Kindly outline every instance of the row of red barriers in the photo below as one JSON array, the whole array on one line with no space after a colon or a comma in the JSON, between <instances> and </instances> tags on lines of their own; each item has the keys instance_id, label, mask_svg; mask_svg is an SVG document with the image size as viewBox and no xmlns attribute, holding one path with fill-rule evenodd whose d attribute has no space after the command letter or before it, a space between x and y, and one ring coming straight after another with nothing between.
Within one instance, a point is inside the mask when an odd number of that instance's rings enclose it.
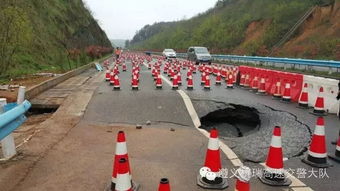
<instances>
[{"instance_id":1,"label":"row of red barriers","mask_svg":"<svg viewBox=\"0 0 340 191\"><path fill-rule=\"evenodd\" d=\"M284 88L287 83L289 83L291 87L291 93L292 101L293 101L297 102L301 93L303 85L303 75L301 74L285 72L267 69L251 67L247 66L241 66L239 67L240 75L244 75L249 77L249 83L252 84L255 77L257 77L259 82L263 77L265 80L265 85L266 93L272 95L274 92L276 83L279 82L281 83L281 92L283 92Z\"/></svg>"}]
</instances>

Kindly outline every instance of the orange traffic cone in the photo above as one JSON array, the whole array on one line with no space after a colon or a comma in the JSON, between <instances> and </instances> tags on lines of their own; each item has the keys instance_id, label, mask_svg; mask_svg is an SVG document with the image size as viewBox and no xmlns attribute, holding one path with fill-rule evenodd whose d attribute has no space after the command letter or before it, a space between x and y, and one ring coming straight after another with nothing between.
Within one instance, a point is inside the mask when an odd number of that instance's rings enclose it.
<instances>
[{"instance_id":1,"label":"orange traffic cone","mask_svg":"<svg viewBox=\"0 0 340 191\"><path fill-rule=\"evenodd\" d=\"M325 113L324 104L323 89L323 87L320 87L319 92L319 94L316 100L313 112L313 114L321 116L323 116L327 113Z\"/></svg>"},{"instance_id":2,"label":"orange traffic cone","mask_svg":"<svg viewBox=\"0 0 340 191\"><path fill-rule=\"evenodd\" d=\"M206 76L207 74L203 71L201 75L201 85L204 85L205 84Z\"/></svg>"},{"instance_id":3,"label":"orange traffic cone","mask_svg":"<svg viewBox=\"0 0 340 191\"><path fill-rule=\"evenodd\" d=\"M120 90L120 83L118 75L115 75L114 80L114 90Z\"/></svg>"},{"instance_id":4,"label":"orange traffic cone","mask_svg":"<svg viewBox=\"0 0 340 191\"><path fill-rule=\"evenodd\" d=\"M158 191L170 191L170 187L169 180L166 178L162 178L160 181L159 188L158 186Z\"/></svg>"},{"instance_id":5,"label":"orange traffic cone","mask_svg":"<svg viewBox=\"0 0 340 191\"><path fill-rule=\"evenodd\" d=\"M234 85L237 81L237 72L232 72L233 80Z\"/></svg>"},{"instance_id":6,"label":"orange traffic cone","mask_svg":"<svg viewBox=\"0 0 340 191\"><path fill-rule=\"evenodd\" d=\"M117 169L119 161L119 159L124 158L126 158L128 161L128 156L126 142L125 135L123 131L119 131L117 135L116 149L115 152L114 162L112 176L112 184L113 188L115 186L118 169ZM127 164L129 167L129 163L127 160Z\"/></svg>"},{"instance_id":7,"label":"orange traffic cone","mask_svg":"<svg viewBox=\"0 0 340 191\"><path fill-rule=\"evenodd\" d=\"M311 166L321 168L326 168L330 166L331 166L329 162L328 164L327 157L326 144L325 135L324 118L322 117L318 117L315 128L311 143L309 148L307 157L304 159L302 161Z\"/></svg>"},{"instance_id":8,"label":"orange traffic cone","mask_svg":"<svg viewBox=\"0 0 340 191\"><path fill-rule=\"evenodd\" d=\"M281 90L281 82L279 81L277 82L276 82L274 91L273 96L273 98L280 99L282 97Z\"/></svg>"},{"instance_id":9,"label":"orange traffic cone","mask_svg":"<svg viewBox=\"0 0 340 191\"><path fill-rule=\"evenodd\" d=\"M128 178L131 180L131 174L127 150L125 135L123 131L119 131L117 135L117 141L116 145L114 161L112 175L111 186L111 190L117 190L116 187L117 183L118 184L117 180L119 172L120 160L123 159L126 161L124 163L126 170L129 176ZM132 184L134 188L138 188L139 186L140 185L132 181Z\"/></svg>"},{"instance_id":10,"label":"orange traffic cone","mask_svg":"<svg viewBox=\"0 0 340 191\"><path fill-rule=\"evenodd\" d=\"M115 66L113 71L115 75L119 74L119 70L117 65Z\"/></svg>"},{"instance_id":11,"label":"orange traffic cone","mask_svg":"<svg viewBox=\"0 0 340 191\"><path fill-rule=\"evenodd\" d=\"M131 179L129 171L128 160L125 158L120 158L118 164L117 171L117 175L116 184L114 190L112 189L110 190L115 191L137 191L139 187L139 185L134 185L134 182L131 181Z\"/></svg>"},{"instance_id":12,"label":"orange traffic cone","mask_svg":"<svg viewBox=\"0 0 340 191\"><path fill-rule=\"evenodd\" d=\"M189 77L190 76L192 75L192 72L190 68L187 72L187 80Z\"/></svg>"},{"instance_id":13,"label":"orange traffic cone","mask_svg":"<svg viewBox=\"0 0 340 191\"><path fill-rule=\"evenodd\" d=\"M277 125L274 129L270 147L265 165L265 168L259 178L264 184L266 184L274 186L287 186L291 184L291 180L286 177L283 166L283 156L281 142L281 128Z\"/></svg>"},{"instance_id":14,"label":"orange traffic cone","mask_svg":"<svg viewBox=\"0 0 340 191\"><path fill-rule=\"evenodd\" d=\"M176 75L174 70L172 69L171 69L169 74L170 76L170 80L173 80L175 75Z\"/></svg>"},{"instance_id":15,"label":"orange traffic cone","mask_svg":"<svg viewBox=\"0 0 340 191\"><path fill-rule=\"evenodd\" d=\"M236 170L235 177L237 178L236 182L235 191L250 191L250 186L249 182L251 178L252 174L251 170L250 168L245 166L241 166L240 168Z\"/></svg>"},{"instance_id":16,"label":"orange traffic cone","mask_svg":"<svg viewBox=\"0 0 340 191\"><path fill-rule=\"evenodd\" d=\"M265 79L263 78L261 78L260 83L257 94L261 94L262 95L266 94L265 81Z\"/></svg>"},{"instance_id":17,"label":"orange traffic cone","mask_svg":"<svg viewBox=\"0 0 340 191\"><path fill-rule=\"evenodd\" d=\"M257 91L258 89L258 78L259 77L255 76L252 82L252 86L251 87L253 91Z\"/></svg>"},{"instance_id":18,"label":"orange traffic cone","mask_svg":"<svg viewBox=\"0 0 340 191\"><path fill-rule=\"evenodd\" d=\"M179 71L177 74L177 82L180 87L182 85L182 81L181 74Z\"/></svg>"},{"instance_id":19,"label":"orange traffic cone","mask_svg":"<svg viewBox=\"0 0 340 191\"><path fill-rule=\"evenodd\" d=\"M218 132L214 127L210 132L210 136L208 144L208 147L206 155L204 167L200 169L200 173L197 177L197 185L198 185L203 188L212 189L223 189L228 187L228 183L226 179L217 176L221 168L220 149L219 147Z\"/></svg>"},{"instance_id":20,"label":"orange traffic cone","mask_svg":"<svg viewBox=\"0 0 340 191\"><path fill-rule=\"evenodd\" d=\"M221 85L221 76L220 72L217 72L216 77L215 84L217 85Z\"/></svg>"},{"instance_id":21,"label":"orange traffic cone","mask_svg":"<svg viewBox=\"0 0 340 191\"><path fill-rule=\"evenodd\" d=\"M245 75L243 74L241 74L240 81L239 85L242 87L244 86L245 80Z\"/></svg>"},{"instance_id":22,"label":"orange traffic cone","mask_svg":"<svg viewBox=\"0 0 340 191\"><path fill-rule=\"evenodd\" d=\"M193 81L192 76L191 74L188 78L187 85L187 90L193 90Z\"/></svg>"},{"instance_id":23,"label":"orange traffic cone","mask_svg":"<svg viewBox=\"0 0 340 191\"><path fill-rule=\"evenodd\" d=\"M133 90L138 90L138 80L136 75L134 75L133 74L131 83L132 89Z\"/></svg>"},{"instance_id":24,"label":"orange traffic cone","mask_svg":"<svg viewBox=\"0 0 340 191\"><path fill-rule=\"evenodd\" d=\"M249 88L250 84L249 83L249 75L248 73L245 77L245 81L243 87L245 88Z\"/></svg>"},{"instance_id":25,"label":"orange traffic cone","mask_svg":"<svg viewBox=\"0 0 340 191\"><path fill-rule=\"evenodd\" d=\"M232 74L228 74L230 75L226 75L228 76L227 81L227 88L232 89L233 87L233 75Z\"/></svg>"},{"instance_id":26,"label":"orange traffic cone","mask_svg":"<svg viewBox=\"0 0 340 191\"><path fill-rule=\"evenodd\" d=\"M302 108L307 109L308 107L308 94L307 90L308 86L307 83L305 83L299 99L299 108Z\"/></svg>"},{"instance_id":27,"label":"orange traffic cone","mask_svg":"<svg viewBox=\"0 0 340 191\"><path fill-rule=\"evenodd\" d=\"M206 74L205 79L204 89L209 90L210 90L210 78L208 74L207 76Z\"/></svg>"},{"instance_id":28,"label":"orange traffic cone","mask_svg":"<svg viewBox=\"0 0 340 191\"><path fill-rule=\"evenodd\" d=\"M289 103L291 100L291 91L290 84L288 83L285 84L284 93L282 97L282 101L285 102Z\"/></svg>"},{"instance_id":29,"label":"orange traffic cone","mask_svg":"<svg viewBox=\"0 0 340 191\"><path fill-rule=\"evenodd\" d=\"M340 162L340 135L339 138L338 138L335 150L335 154L329 154L328 156L332 159L338 162Z\"/></svg>"},{"instance_id":30,"label":"orange traffic cone","mask_svg":"<svg viewBox=\"0 0 340 191\"><path fill-rule=\"evenodd\" d=\"M177 90L178 89L178 85L177 74L175 74L172 81L173 83L172 88L173 90Z\"/></svg>"},{"instance_id":31,"label":"orange traffic cone","mask_svg":"<svg viewBox=\"0 0 340 191\"><path fill-rule=\"evenodd\" d=\"M114 85L115 80L115 76L114 72L111 71L110 74L110 85Z\"/></svg>"},{"instance_id":32,"label":"orange traffic cone","mask_svg":"<svg viewBox=\"0 0 340 191\"><path fill-rule=\"evenodd\" d=\"M107 81L111 80L110 79L110 70L106 70L105 79Z\"/></svg>"},{"instance_id":33,"label":"orange traffic cone","mask_svg":"<svg viewBox=\"0 0 340 191\"><path fill-rule=\"evenodd\" d=\"M156 81L156 88L158 89L162 89L162 80L160 75L158 73Z\"/></svg>"}]
</instances>

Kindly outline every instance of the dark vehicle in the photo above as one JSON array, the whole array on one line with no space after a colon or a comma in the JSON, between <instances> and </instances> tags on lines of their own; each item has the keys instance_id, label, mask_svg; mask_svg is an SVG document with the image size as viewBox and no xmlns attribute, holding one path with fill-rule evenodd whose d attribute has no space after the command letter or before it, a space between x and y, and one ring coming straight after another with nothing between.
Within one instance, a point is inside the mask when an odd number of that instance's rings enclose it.
<instances>
[{"instance_id":1,"label":"dark vehicle","mask_svg":"<svg viewBox=\"0 0 340 191\"><path fill-rule=\"evenodd\" d=\"M145 51L145 54L149 56L151 56L151 52L149 51Z\"/></svg>"},{"instance_id":2,"label":"dark vehicle","mask_svg":"<svg viewBox=\"0 0 340 191\"><path fill-rule=\"evenodd\" d=\"M187 55L188 55L187 59L196 63L197 64L206 62L207 63L211 64L212 58L207 48L205 47L189 47L188 52L187 50Z\"/></svg>"}]
</instances>

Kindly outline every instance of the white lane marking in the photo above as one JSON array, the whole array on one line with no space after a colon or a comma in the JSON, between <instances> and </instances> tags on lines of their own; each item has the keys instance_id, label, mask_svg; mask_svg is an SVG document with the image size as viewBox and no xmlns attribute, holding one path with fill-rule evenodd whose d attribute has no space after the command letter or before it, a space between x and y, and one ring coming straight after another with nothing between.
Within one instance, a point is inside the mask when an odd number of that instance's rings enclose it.
<instances>
[{"instance_id":1,"label":"white lane marking","mask_svg":"<svg viewBox=\"0 0 340 191\"><path fill-rule=\"evenodd\" d=\"M291 187L291 190L296 191L314 191L310 188L308 187Z\"/></svg>"},{"instance_id":2,"label":"white lane marking","mask_svg":"<svg viewBox=\"0 0 340 191\"><path fill-rule=\"evenodd\" d=\"M196 111L193 105L189 96L182 90L177 90L178 94L179 93L183 100L190 116L194 124L195 128L205 136L208 138L210 137L210 133L205 130L198 127L202 126L198 116ZM243 165L243 163L239 159L235 153L224 143L221 140L220 143L220 147L222 151L227 157L235 167L239 167ZM165 82L170 86L172 86L172 84L163 74L160 75L164 82ZM146 67L149 67L144 63L142 64Z\"/></svg>"},{"instance_id":3,"label":"white lane marking","mask_svg":"<svg viewBox=\"0 0 340 191\"><path fill-rule=\"evenodd\" d=\"M167 78L162 75L161 76L161 77L163 80L164 81L171 86L172 86L172 84Z\"/></svg>"},{"instance_id":4,"label":"white lane marking","mask_svg":"<svg viewBox=\"0 0 340 191\"><path fill-rule=\"evenodd\" d=\"M204 135L205 135L208 139L210 135L209 134L206 130L198 128L202 125L201 124L199 118L194 108L190 98L185 92L181 90L177 90L177 91L181 96L191 117L195 127L198 130ZM238 158L236 154L225 144L221 141L220 142L220 147L223 153L224 153L234 166L238 167L243 165L243 164Z\"/></svg>"},{"instance_id":5,"label":"white lane marking","mask_svg":"<svg viewBox=\"0 0 340 191\"><path fill-rule=\"evenodd\" d=\"M181 90L177 90L177 91L181 96L190 115L195 127L196 128L198 129L201 125L201 123L197 114L192 103L190 98L185 92ZM210 137L209 133L202 129L201 128L200 132L205 131L204 135L208 137L208 138Z\"/></svg>"},{"instance_id":6,"label":"white lane marking","mask_svg":"<svg viewBox=\"0 0 340 191\"><path fill-rule=\"evenodd\" d=\"M206 130L199 128L201 125L200 121L191 101L190 97L182 90L177 90L177 91L181 96L184 102L194 124L195 128L208 138L210 137L210 134ZM236 168L237 167L243 166L243 163L241 161L233 151L225 144L221 141L220 142L220 147L222 151ZM302 182L299 179L288 173L287 174L293 183L288 187L292 190L295 191L314 191L309 187L308 187ZM161 74L161 78L170 86L172 86L172 83L165 77ZM261 165L265 167L265 163L260 163ZM147 68L147 66L144 62L144 66L146 66Z\"/></svg>"}]
</instances>

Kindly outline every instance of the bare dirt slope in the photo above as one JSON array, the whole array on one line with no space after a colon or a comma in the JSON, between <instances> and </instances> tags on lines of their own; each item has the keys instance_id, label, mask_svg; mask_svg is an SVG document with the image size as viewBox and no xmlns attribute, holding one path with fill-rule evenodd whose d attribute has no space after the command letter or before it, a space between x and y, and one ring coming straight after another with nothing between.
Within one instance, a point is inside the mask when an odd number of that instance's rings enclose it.
<instances>
[{"instance_id":1,"label":"bare dirt slope","mask_svg":"<svg viewBox=\"0 0 340 191\"><path fill-rule=\"evenodd\" d=\"M340 61L340 1L331 6L318 7L310 17L306 21L299 30L297 35L287 42L278 53L280 55L289 55L297 57L322 57L333 56Z\"/></svg>"}]
</instances>

